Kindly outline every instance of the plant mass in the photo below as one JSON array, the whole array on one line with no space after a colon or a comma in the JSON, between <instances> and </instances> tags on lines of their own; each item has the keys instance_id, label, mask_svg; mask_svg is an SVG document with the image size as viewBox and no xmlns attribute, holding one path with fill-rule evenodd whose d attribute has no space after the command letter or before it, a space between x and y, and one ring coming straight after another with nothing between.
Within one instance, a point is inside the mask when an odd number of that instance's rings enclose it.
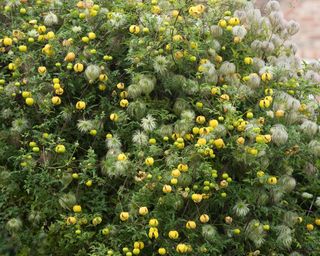
<instances>
[{"instance_id":1,"label":"plant mass","mask_svg":"<svg viewBox=\"0 0 320 256\"><path fill-rule=\"evenodd\" d=\"M320 92L320 62L303 63L296 55L297 48L290 38L299 31L298 23L284 19L278 1L270 1L261 12L250 0L213 0L203 1L181 0L116 0L112 1L96 0L5 0L0 3L0 179L0 255L74 255L81 256L184 255L247 255L320 256L320 188L319 175L320 161L319 104L316 99Z\"/></svg>"}]
</instances>

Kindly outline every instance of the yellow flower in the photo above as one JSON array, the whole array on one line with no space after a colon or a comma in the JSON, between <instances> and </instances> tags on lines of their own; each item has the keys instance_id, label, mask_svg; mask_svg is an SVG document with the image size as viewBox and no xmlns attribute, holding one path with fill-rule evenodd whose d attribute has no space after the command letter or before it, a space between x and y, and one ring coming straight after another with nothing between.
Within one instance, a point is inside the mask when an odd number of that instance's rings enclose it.
<instances>
[{"instance_id":1,"label":"yellow flower","mask_svg":"<svg viewBox=\"0 0 320 256\"><path fill-rule=\"evenodd\" d=\"M123 161L127 159L127 156L123 153L122 153L118 155L117 160L119 161Z\"/></svg>"},{"instance_id":2,"label":"yellow flower","mask_svg":"<svg viewBox=\"0 0 320 256\"><path fill-rule=\"evenodd\" d=\"M144 215L148 214L148 212L149 212L147 207L140 207L139 210L139 214L143 216L146 216Z\"/></svg>"},{"instance_id":3,"label":"yellow flower","mask_svg":"<svg viewBox=\"0 0 320 256\"><path fill-rule=\"evenodd\" d=\"M57 88L55 91L56 94L58 95L62 95L64 93L64 89L60 87L61 88Z\"/></svg>"},{"instance_id":4,"label":"yellow flower","mask_svg":"<svg viewBox=\"0 0 320 256\"><path fill-rule=\"evenodd\" d=\"M75 217L71 216L67 218L67 223L68 225L72 224L76 224L77 220Z\"/></svg>"},{"instance_id":5,"label":"yellow flower","mask_svg":"<svg viewBox=\"0 0 320 256\"><path fill-rule=\"evenodd\" d=\"M135 247L132 251L132 254L137 255L141 254L140 253L140 249L136 248Z\"/></svg>"},{"instance_id":6,"label":"yellow flower","mask_svg":"<svg viewBox=\"0 0 320 256\"><path fill-rule=\"evenodd\" d=\"M171 13L172 16L174 17L178 17L179 15L179 11L177 10L173 10Z\"/></svg>"},{"instance_id":7,"label":"yellow flower","mask_svg":"<svg viewBox=\"0 0 320 256\"><path fill-rule=\"evenodd\" d=\"M302 217L297 217L297 221L298 223L302 223L303 219Z\"/></svg>"},{"instance_id":8,"label":"yellow flower","mask_svg":"<svg viewBox=\"0 0 320 256\"><path fill-rule=\"evenodd\" d=\"M221 188L225 188L228 187L228 182L225 180L221 180L220 182L220 186Z\"/></svg>"},{"instance_id":9,"label":"yellow flower","mask_svg":"<svg viewBox=\"0 0 320 256\"><path fill-rule=\"evenodd\" d=\"M25 101L28 106L32 106L34 103L34 99L30 97L29 97L25 99Z\"/></svg>"},{"instance_id":10,"label":"yellow flower","mask_svg":"<svg viewBox=\"0 0 320 256\"><path fill-rule=\"evenodd\" d=\"M90 180L86 181L85 185L88 187L91 187L93 182L91 181L93 180Z\"/></svg>"},{"instance_id":11,"label":"yellow flower","mask_svg":"<svg viewBox=\"0 0 320 256\"><path fill-rule=\"evenodd\" d=\"M134 242L134 248L137 249L143 249L144 247L144 243L141 241L136 241L138 242Z\"/></svg>"},{"instance_id":12,"label":"yellow flower","mask_svg":"<svg viewBox=\"0 0 320 256\"><path fill-rule=\"evenodd\" d=\"M81 38L82 42L87 43L90 41L89 37L86 36Z\"/></svg>"},{"instance_id":13,"label":"yellow flower","mask_svg":"<svg viewBox=\"0 0 320 256\"><path fill-rule=\"evenodd\" d=\"M46 44L42 49L42 53L46 54L48 56L52 56L54 53L53 48L50 44Z\"/></svg>"},{"instance_id":14,"label":"yellow flower","mask_svg":"<svg viewBox=\"0 0 320 256\"><path fill-rule=\"evenodd\" d=\"M110 232L109 228L106 228L102 229L102 234L106 236L106 234L107 236Z\"/></svg>"},{"instance_id":15,"label":"yellow flower","mask_svg":"<svg viewBox=\"0 0 320 256\"><path fill-rule=\"evenodd\" d=\"M245 139L243 137L239 137L237 140L237 144L242 145L245 143Z\"/></svg>"},{"instance_id":16,"label":"yellow flower","mask_svg":"<svg viewBox=\"0 0 320 256\"><path fill-rule=\"evenodd\" d=\"M74 52L71 52L67 53L67 54L64 59L65 61L70 62L74 61L76 56Z\"/></svg>"},{"instance_id":17,"label":"yellow flower","mask_svg":"<svg viewBox=\"0 0 320 256\"><path fill-rule=\"evenodd\" d=\"M234 229L233 232L235 235L239 235L241 232L241 230L239 229Z\"/></svg>"},{"instance_id":18,"label":"yellow flower","mask_svg":"<svg viewBox=\"0 0 320 256\"><path fill-rule=\"evenodd\" d=\"M164 185L162 191L165 193L171 193L172 191L172 187L169 185Z\"/></svg>"},{"instance_id":19,"label":"yellow flower","mask_svg":"<svg viewBox=\"0 0 320 256\"><path fill-rule=\"evenodd\" d=\"M129 101L126 99L122 99L120 102L120 106L124 108L128 106L129 105Z\"/></svg>"},{"instance_id":20,"label":"yellow flower","mask_svg":"<svg viewBox=\"0 0 320 256\"><path fill-rule=\"evenodd\" d=\"M176 251L179 253L187 253L188 251L188 246L184 244L178 244L176 247Z\"/></svg>"},{"instance_id":21,"label":"yellow flower","mask_svg":"<svg viewBox=\"0 0 320 256\"><path fill-rule=\"evenodd\" d=\"M198 5L189 7L189 14L194 17L199 17L205 10L205 6L201 4Z\"/></svg>"},{"instance_id":22,"label":"yellow flower","mask_svg":"<svg viewBox=\"0 0 320 256\"><path fill-rule=\"evenodd\" d=\"M205 145L207 143L205 138L199 138L197 142L198 145Z\"/></svg>"},{"instance_id":23,"label":"yellow flower","mask_svg":"<svg viewBox=\"0 0 320 256\"><path fill-rule=\"evenodd\" d=\"M268 224L264 224L266 225L263 225L263 230L268 231L270 230L270 226Z\"/></svg>"},{"instance_id":24,"label":"yellow flower","mask_svg":"<svg viewBox=\"0 0 320 256\"><path fill-rule=\"evenodd\" d=\"M58 83L54 83L53 88L56 90L61 88L61 85Z\"/></svg>"},{"instance_id":25,"label":"yellow flower","mask_svg":"<svg viewBox=\"0 0 320 256\"><path fill-rule=\"evenodd\" d=\"M32 96L30 95L32 94L28 91L23 91L22 93L22 97L25 98Z\"/></svg>"},{"instance_id":26,"label":"yellow flower","mask_svg":"<svg viewBox=\"0 0 320 256\"><path fill-rule=\"evenodd\" d=\"M131 25L129 29L130 33L136 34L140 33L140 27L136 25Z\"/></svg>"},{"instance_id":27,"label":"yellow flower","mask_svg":"<svg viewBox=\"0 0 320 256\"><path fill-rule=\"evenodd\" d=\"M271 142L272 138L273 137L269 134L265 134L267 135L263 135L263 136L265 143L267 143Z\"/></svg>"},{"instance_id":28,"label":"yellow flower","mask_svg":"<svg viewBox=\"0 0 320 256\"><path fill-rule=\"evenodd\" d=\"M230 100L230 96L226 94L223 94L219 97L223 100L228 101Z\"/></svg>"},{"instance_id":29,"label":"yellow flower","mask_svg":"<svg viewBox=\"0 0 320 256\"><path fill-rule=\"evenodd\" d=\"M209 62L209 60L207 59L201 59L200 62L200 64L205 64Z\"/></svg>"},{"instance_id":30,"label":"yellow flower","mask_svg":"<svg viewBox=\"0 0 320 256\"><path fill-rule=\"evenodd\" d=\"M47 39L51 39L55 38L55 33L51 31L49 32L48 32L46 36L47 36Z\"/></svg>"},{"instance_id":31,"label":"yellow flower","mask_svg":"<svg viewBox=\"0 0 320 256\"><path fill-rule=\"evenodd\" d=\"M189 229L195 229L197 225L196 226L196 222L192 221L188 221L186 224L186 228Z\"/></svg>"},{"instance_id":32,"label":"yellow flower","mask_svg":"<svg viewBox=\"0 0 320 256\"><path fill-rule=\"evenodd\" d=\"M209 126L213 128L216 128L219 124L218 120L214 119L213 119L209 121Z\"/></svg>"},{"instance_id":33,"label":"yellow flower","mask_svg":"<svg viewBox=\"0 0 320 256\"><path fill-rule=\"evenodd\" d=\"M78 179L79 177L78 173L73 173L72 176L73 179Z\"/></svg>"},{"instance_id":34,"label":"yellow flower","mask_svg":"<svg viewBox=\"0 0 320 256\"><path fill-rule=\"evenodd\" d=\"M105 74L100 74L99 77L99 81L104 82L108 80L108 76Z\"/></svg>"},{"instance_id":35,"label":"yellow flower","mask_svg":"<svg viewBox=\"0 0 320 256\"><path fill-rule=\"evenodd\" d=\"M312 224L307 224L306 226L308 231L313 231L314 229L314 225Z\"/></svg>"},{"instance_id":36,"label":"yellow flower","mask_svg":"<svg viewBox=\"0 0 320 256\"><path fill-rule=\"evenodd\" d=\"M200 14L195 6L191 6L189 9L189 14L194 17L196 17Z\"/></svg>"},{"instance_id":37,"label":"yellow flower","mask_svg":"<svg viewBox=\"0 0 320 256\"><path fill-rule=\"evenodd\" d=\"M228 216L226 216L225 219L225 223L230 224L232 224L233 220L232 217Z\"/></svg>"},{"instance_id":38,"label":"yellow flower","mask_svg":"<svg viewBox=\"0 0 320 256\"><path fill-rule=\"evenodd\" d=\"M99 225L102 221L102 218L99 216L94 218L93 217L92 224L95 226Z\"/></svg>"},{"instance_id":39,"label":"yellow flower","mask_svg":"<svg viewBox=\"0 0 320 256\"><path fill-rule=\"evenodd\" d=\"M228 25L235 26L240 24L240 22L239 18L235 17L231 17L233 18L230 18L228 22L230 24Z\"/></svg>"},{"instance_id":40,"label":"yellow flower","mask_svg":"<svg viewBox=\"0 0 320 256\"><path fill-rule=\"evenodd\" d=\"M100 85L99 83L99 87L98 87L100 91L105 91L107 87L106 85L101 83Z\"/></svg>"},{"instance_id":41,"label":"yellow flower","mask_svg":"<svg viewBox=\"0 0 320 256\"><path fill-rule=\"evenodd\" d=\"M202 223L206 223L209 222L210 218L207 214L202 214L199 219L200 219L201 224Z\"/></svg>"},{"instance_id":42,"label":"yellow flower","mask_svg":"<svg viewBox=\"0 0 320 256\"><path fill-rule=\"evenodd\" d=\"M96 39L96 34L93 32L89 32L88 34L88 38L91 40Z\"/></svg>"},{"instance_id":43,"label":"yellow flower","mask_svg":"<svg viewBox=\"0 0 320 256\"><path fill-rule=\"evenodd\" d=\"M27 46L25 45L20 45L18 48L20 52L26 52L27 50Z\"/></svg>"},{"instance_id":44,"label":"yellow flower","mask_svg":"<svg viewBox=\"0 0 320 256\"><path fill-rule=\"evenodd\" d=\"M174 43L175 42L179 42L183 40L183 37L180 35L174 35L173 38Z\"/></svg>"},{"instance_id":45,"label":"yellow flower","mask_svg":"<svg viewBox=\"0 0 320 256\"><path fill-rule=\"evenodd\" d=\"M214 145L219 149L226 147L225 146L223 139L219 138L221 139L218 139L214 140Z\"/></svg>"},{"instance_id":46,"label":"yellow flower","mask_svg":"<svg viewBox=\"0 0 320 256\"><path fill-rule=\"evenodd\" d=\"M154 159L151 157L147 157L145 160L145 164L148 166L152 166L154 163Z\"/></svg>"},{"instance_id":47,"label":"yellow flower","mask_svg":"<svg viewBox=\"0 0 320 256\"><path fill-rule=\"evenodd\" d=\"M81 206L79 205L74 205L73 207L73 211L76 213L80 213L82 210Z\"/></svg>"},{"instance_id":48,"label":"yellow flower","mask_svg":"<svg viewBox=\"0 0 320 256\"><path fill-rule=\"evenodd\" d=\"M265 95L269 95L272 96L273 94L273 89L269 88L265 89Z\"/></svg>"},{"instance_id":49,"label":"yellow flower","mask_svg":"<svg viewBox=\"0 0 320 256\"><path fill-rule=\"evenodd\" d=\"M206 120L207 119L203 116L197 116L196 118L196 122L200 124L204 124Z\"/></svg>"},{"instance_id":50,"label":"yellow flower","mask_svg":"<svg viewBox=\"0 0 320 256\"><path fill-rule=\"evenodd\" d=\"M151 8L151 12L154 14L160 14L161 12L161 8L160 7L156 5L157 6L152 6Z\"/></svg>"},{"instance_id":51,"label":"yellow flower","mask_svg":"<svg viewBox=\"0 0 320 256\"><path fill-rule=\"evenodd\" d=\"M6 36L3 40L3 44L6 46L11 46L13 44L13 40L11 38L7 37Z\"/></svg>"},{"instance_id":52,"label":"yellow flower","mask_svg":"<svg viewBox=\"0 0 320 256\"><path fill-rule=\"evenodd\" d=\"M58 153L64 153L66 150L65 146L61 144L58 144L55 148L55 152Z\"/></svg>"},{"instance_id":53,"label":"yellow flower","mask_svg":"<svg viewBox=\"0 0 320 256\"><path fill-rule=\"evenodd\" d=\"M47 70L45 66L41 66L39 67L38 68L38 73L42 74L46 73Z\"/></svg>"},{"instance_id":54,"label":"yellow flower","mask_svg":"<svg viewBox=\"0 0 320 256\"><path fill-rule=\"evenodd\" d=\"M149 222L149 226L153 227L157 227L159 223L158 220L153 218L154 219L150 219Z\"/></svg>"},{"instance_id":55,"label":"yellow flower","mask_svg":"<svg viewBox=\"0 0 320 256\"><path fill-rule=\"evenodd\" d=\"M202 200L203 199L202 194L198 194L194 193L196 194L192 194L191 199L196 203L200 203Z\"/></svg>"},{"instance_id":56,"label":"yellow flower","mask_svg":"<svg viewBox=\"0 0 320 256\"><path fill-rule=\"evenodd\" d=\"M42 25L37 28L39 29L37 29L40 34L42 34L46 32L46 27Z\"/></svg>"},{"instance_id":57,"label":"yellow flower","mask_svg":"<svg viewBox=\"0 0 320 256\"><path fill-rule=\"evenodd\" d=\"M246 116L248 119L252 119L254 117L253 113L249 111L250 112L247 112Z\"/></svg>"},{"instance_id":58,"label":"yellow flower","mask_svg":"<svg viewBox=\"0 0 320 256\"><path fill-rule=\"evenodd\" d=\"M245 57L244 59L244 63L247 65L252 65L253 63L253 59L250 57Z\"/></svg>"},{"instance_id":59,"label":"yellow flower","mask_svg":"<svg viewBox=\"0 0 320 256\"><path fill-rule=\"evenodd\" d=\"M263 135L257 135L255 139L257 143L265 143L265 140Z\"/></svg>"},{"instance_id":60,"label":"yellow flower","mask_svg":"<svg viewBox=\"0 0 320 256\"><path fill-rule=\"evenodd\" d=\"M76 109L80 110L84 110L86 107L86 103L83 101L78 101L76 104Z\"/></svg>"},{"instance_id":61,"label":"yellow flower","mask_svg":"<svg viewBox=\"0 0 320 256\"><path fill-rule=\"evenodd\" d=\"M111 115L110 113L110 120L116 122L118 119L118 115L116 113L112 113Z\"/></svg>"},{"instance_id":62,"label":"yellow flower","mask_svg":"<svg viewBox=\"0 0 320 256\"><path fill-rule=\"evenodd\" d=\"M193 134L199 134L200 129L198 127L194 127L192 130Z\"/></svg>"},{"instance_id":63,"label":"yellow flower","mask_svg":"<svg viewBox=\"0 0 320 256\"><path fill-rule=\"evenodd\" d=\"M16 70L16 65L13 63L9 63L8 65L8 69L13 71Z\"/></svg>"},{"instance_id":64,"label":"yellow flower","mask_svg":"<svg viewBox=\"0 0 320 256\"><path fill-rule=\"evenodd\" d=\"M283 110L278 110L275 112L275 116L278 118L280 118L284 116L285 115L285 111Z\"/></svg>"},{"instance_id":65,"label":"yellow flower","mask_svg":"<svg viewBox=\"0 0 320 256\"><path fill-rule=\"evenodd\" d=\"M186 164L182 164L182 163L178 165L178 170L182 171L183 172L187 172L188 170L188 165Z\"/></svg>"},{"instance_id":66,"label":"yellow flower","mask_svg":"<svg viewBox=\"0 0 320 256\"><path fill-rule=\"evenodd\" d=\"M237 44L241 42L241 38L239 36L235 36L233 40L234 43Z\"/></svg>"},{"instance_id":67,"label":"yellow flower","mask_svg":"<svg viewBox=\"0 0 320 256\"><path fill-rule=\"evenodd\" d=\"M151 240L153 238L157 239L159 235L158 230L156 227L151 227L149 230L148 236Z\"/></svg>"},{"instance_id":68,"label":"yellow flower","mask_svg":"<svg viewBox=\"0 0 320 256\"><path fill-rule=\"evenodd\" d=\"M247 152L252 155L255 156L258 154L258 150L255 148L248 148Z\"/></svg>"},{"instance_id":69,"label":"yellow flower","mask_svg":"<svg viewBox=\"0 0 320 256\"><path fill-rule=\"evenodd\" d=\"M212 87L211 90L211 94L214 95L221 93L220 92L220 88L218 87Z\"/></svg>"},{"instance_id":70,"label":"yellow flower","mask_svg":"<svg viewBox=\"0 0 320 256\"><path fill-rule=\"evenodd\" d=\"M271 96L266 96L264 99L269 101L271 104L273 101L273 97Z\"/></svg>"},{"instance_id":71,"label":"yellow flower","mask_svg":"<svg viewBox=\"0 0 320 256\"><path fill-rule=\"evenodd\" d=\"M273 185L277 184L277 178L274 176L270 177L269 177L267 181L268 181L268 184Z\"/></svg>"},{"instance_id":72,"label":"yellow flower","mask_svg":"<svg viewBox=\"0 0 320 256\"><path fill-rule=\"evenodd\" d=\"M197 11L200 13L203 13L205 10L205 6L202 4L198 4L200 5L195 6Z\"/></svg>"},{"instance_id":73,"label":"yellow flower","mask_svg":"<svg viewBox=\"0 0 320 256\"><path fill-rule=\"evenodd\" d=\"M227 21L223 19L219 21L218 24L219 26L223 28L227 27Z\"/></svg>"},{"instance_id":74,"label":"yellow flower","mask_svg":"<svg viewBox=\"0 0 320 256\"><path fill-rule=\"evenodd\" d=\"M175 178L178 178L181 174L181 172L177 169L175 169L171 172L171 176Z\"/></svg>"},{"instance_id":75,"label":"yellow flower","mask_svg":"<svg viewBox=\"0 0 320 256\"><path fill-rule=\"evenodd\" d=\"M53 105L60 105L61 103L61 98L57 96L53 96L55 97L52 97L51 101Z\"/></svg>"},{"instance_id":76,"label":"yellow flower","mask_svg":"<svg viewBox=\"0 0 320 256\"><path fill-rule=\"evenodd\" d=\"M177 51L174 53L174 57L179 60L179 59L183 58L184 55L183 52L179 51Z\"/></svg>"},{"instance_id":77,"label":"yellow flower","mask_svg":"<svg viewBox=\"0 0 320 256\"><path fill-rule=\"evenodd\" d=\"M175 240L179 238L179 233L177 231L173 230L169 231L168 235L170 239L171 239Z\"/></svg>"},{"instance_id":78,"label":"yellow flower","mask_svg":"<svg viewBox=\"0 0 320 256\"><path fill-rule=\"evenodd\" d=\"M106 135L106 139L110 139L114 136L113 135L109 133L107 134Z\"/></svg>"},{"instance_id":79,"label":"yellow flower","mask_svg":"<svg viewBox=\"0 0 320 256\"><path fill-rule=\"evenodd\" d=\"M80 63L76 63L73 68L74 68L74 71L78 73L82 72L84 69L84 65Z\"/></svg>"},{"instance_id":80,"label":"yellow flower","mask_svg":"<svg viewBox=\"0 0 320 256\"><path fill-rule=\"evenodd\" d=\"M60 79L58 78L53 78L52 82L55 84L59 84L60 83Z\"/></svg>"},{"instance_id":81,"label":"yellow flower","mask_svg":"<svg viewBox=\"0 0 320 256\"><path fill-rule=\"evenodd\" d=\"M265 99L261 100L260 100L259 104L260 108L265 109L263 108L268 108L271 104L271 102L269 100Z\"/></svg>"},{"instance_id":82,"label":"yellow flower","mask_svg":"<svg viewBox=\"0 0 320 256\"><path fill-rule=\"evenodd\" d=\"M123 221L127 221L129 218L129 213L127 212L121 212L120 215L120 219Z\"/></svg>"},{"instance_id":83,"label":"yellow flower","mask_svg":"<svg viewBox=\"0 0 320 256\"><path fill-rule=\"evenodd\" d=\"M96 129L92 129L89 131L90 135L95 136L97 134L97 130Z\"/></svg>"},{"instance_id":84,"label":"yellow flower","mask_svg":"<svg viewBox=\"0 0 320 256\"><path fill-rule=\"evenodd\" d=\"M161 255L165 255L167 252L165 248L162 247L158 249L158 253Z\"/></svg>"},{"instance_id":85,"label":"yellow flower","mask_svg":"<svg viewBox=\"0 0 320 256\"><path fill-rule=\"evenodd\" d=\"M262 177L266 174L262 171L258 171L257 173L257 177Z\"/></svg>"},{"instance_id":86,"label":"yellow flower","mask_svg":"<svg viewBox=\"0 0 320 256\"><path fill-rule=\"evenodd\" d=\"M170 182L172 185L176 185L178 183L178 179L174 178L173 177L170 181Z\"/></svg>"},{"instance_id":87,"label":"yellow flower","mask_svg":"<svg viewBox=\"0 0 320 256\"><path fill-rule=\"evenodd\" d=\"M270 73L263 73L261 76L262 81L266 81L264 82L269 81L272 79L272 74Z\"/></svg>"}]
</instances>

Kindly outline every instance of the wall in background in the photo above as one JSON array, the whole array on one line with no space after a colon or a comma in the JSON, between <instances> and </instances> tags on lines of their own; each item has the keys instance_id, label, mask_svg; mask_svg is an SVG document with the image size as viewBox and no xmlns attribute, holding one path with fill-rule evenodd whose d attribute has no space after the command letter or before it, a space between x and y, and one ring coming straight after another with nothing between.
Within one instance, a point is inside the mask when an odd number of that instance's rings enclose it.
<instances>
[{"instance_id":1,"label":"wall in background","mask_svg":"<svg viewBox=\"0 0 320 256\"><path fill-rule=\"evenodd\" d=\"M290 20L292 19L300 23L300 31L294 38L295 43L298 45L299 50L298 55L305 59L320 59L320 20L319 16L320 6L320 0L279 0L283 10L286 19ZM257 0L257 6L262 8L269 0Z\"/></svg>"}]
</instances>

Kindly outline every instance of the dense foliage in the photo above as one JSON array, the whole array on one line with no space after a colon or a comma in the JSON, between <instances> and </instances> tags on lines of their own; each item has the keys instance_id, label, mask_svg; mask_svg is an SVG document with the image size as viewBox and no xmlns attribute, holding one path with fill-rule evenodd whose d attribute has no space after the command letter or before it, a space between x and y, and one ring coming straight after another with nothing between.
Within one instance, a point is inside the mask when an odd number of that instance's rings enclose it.
<instances>
[{"instance_id":1,"label":"dense foliage","mask_svg":"<svg viewBox=\"0 0 320 256\"><path fill-rule=\"evenodd\" d=\"M320 160L319 109L315 96L319 94L320 76L320 62L304 63L295 55L297 48L289 39L300 30L297 22L284 20L277 1L270 1L261 14L250 1L208 0L202 4L189 0L116 0L110 1L6 0L0 2L0 171L0 255L181 255L320 255L320 187L319 176Z\"/></svg>"}]
</instances>

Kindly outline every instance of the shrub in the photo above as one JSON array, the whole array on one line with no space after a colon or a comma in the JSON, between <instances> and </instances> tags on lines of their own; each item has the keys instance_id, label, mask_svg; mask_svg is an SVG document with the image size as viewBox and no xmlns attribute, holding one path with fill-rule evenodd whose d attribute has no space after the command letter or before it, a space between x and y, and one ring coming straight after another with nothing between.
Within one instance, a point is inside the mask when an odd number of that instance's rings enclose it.
<instances>
[{"instance_id":1,"label":"shrub","mask_svg":"<svg viewBox=\"0 0 320 256\"><path fill-rule=\"evenodd\" d=\"M318 62L304 63L295 55L297 48L289 39L299 30L298 23L284 20L277 1L269 1L263 16L250 1L212 0L202 4L189 0L113 1L7 0L0 3L1 34L0 77L1 110L0 159L0 217L1 233L0 252L5 255L181 255L319 255L320 195L319 170L320 164L319 107L314 96L319 94L320 66Z\"/></svg>"}]
</instances>

